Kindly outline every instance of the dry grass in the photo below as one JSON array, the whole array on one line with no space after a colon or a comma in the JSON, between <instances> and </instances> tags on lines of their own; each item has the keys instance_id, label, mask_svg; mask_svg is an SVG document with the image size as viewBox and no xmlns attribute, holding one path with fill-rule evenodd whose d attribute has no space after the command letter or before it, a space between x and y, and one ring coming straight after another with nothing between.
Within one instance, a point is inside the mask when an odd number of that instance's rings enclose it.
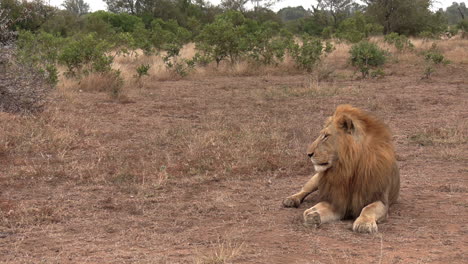
<instances>
[{"instance_id":1,"label":"dry grass","mask_svg":"<svg viewBox=\"0 0 468 264\"><path fill-rule=\"evenodd\" d=\"M271 254L276 254L276 263L290 263L306 261L281 261L285 251L295 256L318 256L317 262L325 263L333 258L336 263L348 258L350 263L382 260L378 253L367 258L332 250L324 257L310 250L311 244L320 249L330 242L347 248L344 252L369 253L361 250L376 245L374 240L351 234L346 222L314 230L305 230L298 221L292 223L291 218L301 219L301 212L279 208L280 199L300 186L312 169L304 152L307 145L318 132L324 119L338 104L349 103L372 110L385 119L398 134L398 151L422 164L428 162L418 155L422 152L431 158L449 159L455 171L461 167L466 156L467 124L455 119L461 115L459 98L463 93L460 82L451 82L455 78L441 76L439 84L421 83L410 75L420 72L420 57L401 56L399 68L407 75L386 77L382 80L355 80L347 62L349 45L337 43L337 49L325 59L321 67L311 74L299 74L288 60L278 68L262 67L240 64L233 68L223 65L218 69L212 64L177 82L166 70L159 56L118 57L115 62L125 80L125 93L135 103L121 104L109 99L108 90L113 81L99 75L90 75L79 83L66 79L61 80L46 110L33 116L20 116L0 113L0 238L8 242L0 244L0 262L11 263L37 262L52 263L68 263L137 262L142 263L190 261L197 263L268 262ZM388 235L384 247L394 248L395 252L404 251L397 240L400 235L412 246L424 245L402 231L414 229L414 223L408 223L406 214L429 214L431 210L413 210L407 207L407 200L417 200L412 194L417 173L425 174L435 168L406 162L403 167L406 174L402 205L393 210L390 224L384 225L382 230ZM444 120L442 126L426 125L424 130L417 123L437 110L452 111L453 117L432 117L437 124ZM142 64L151 64L150 76L143 78L141 87L135 81L135 68ZM229 236L221 241L216 237L230 230L241 238L244 243L234 243ZM464 188L448 187L450 196L462 195ZM441 224L428 215L422 228ZM187 47L184 57L193 55L193 47ZM420 202L419 206L437 204L431 200ZM453 76L460 79L461 73L456 71ZM60 244L59 252L50 250ZM342 245L344 238L352 242ZM418 144L430 144L427 148Z\"/></svg>"},{"instance_id":2,"label":"dry grass","mask_svg":"<svg viewBox=\"0 0 468 264\"><path fill-rule=\"evenodd\" d=\"M410 135L410 140L418 144L423 146L434 145L453 145L464 144L468 142L468 137L467 130L468 132L468 127L466 122L462 122L455 127L443 127L433 126L429 128L425 128L420 132L411 136Z\"/></svg>"},{"instance_id":3,"label":"dry grass","mask_svg":"<svg viewBox=\"0 0 468 264\"><path fill-rule=\"evenodd\" d=\"M213 244L209 247L211 248L209 252L204 254L200 252L198 254L199 256L195 259L194 264L227 264L232 263L241 255L243 248L243 243L240 244L227 241L219 241Z\"/></svg>"},{"instance_id":4,"label":"dry grass","mask_svg":"<svg viewBox=\"0 0 468 264\"><path fill-rule=\"evenodd\" d=\"M154 83L159 81L180 80L182 77L168 70L163 63L161 54L151 55L149 56L137 51L136 56L118 56L115 61L113 67L121 71L123 77L130 87L149 87ZM186 77L190 79L201 79L219 76L243 77L247 76L272 75L278 76L296 74L302 73L295 67L291 58L287 57L283 62L276 66L270 66L260 65L244 61L231 65L226 62L222 62L218 68L214 62L204 67L199 66ZM438 40L430 41L413 38L410 39L415 46L415 52L408 50L401 52L397 51L393 45L388 44L383 41L383 37L372 37L371 41L377 43L378 45L392 54L392 62L410 64L415 63L420 64L420 57L416 52L429 49L432 45L432 43L436 43L446 57L451 61L458 64L467 64L468 41L464 40ZM350 45L342 42L334 42L335 50L324 58L323 63L317 66L315 73L322 80L344 76L353 76L353 70L349 64L349 53ZM135 82L136 68L141 65L150 65L149 77L144 77L140 83ZM185 46L181 51L181 58L189 59L194 56L196 52L194 43Z\"/></svg>"}]
</instances>

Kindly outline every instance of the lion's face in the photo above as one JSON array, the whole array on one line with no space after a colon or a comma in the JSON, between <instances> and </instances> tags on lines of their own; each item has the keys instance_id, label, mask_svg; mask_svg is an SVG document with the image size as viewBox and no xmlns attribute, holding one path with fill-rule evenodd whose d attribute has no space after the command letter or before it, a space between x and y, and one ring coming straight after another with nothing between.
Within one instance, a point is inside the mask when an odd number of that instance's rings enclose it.
<instances>
[{"instance_id":1,"label":"lion's face","mask_svg":"<svg viewBox=\"0 0 468 264\"><path fill-rule=\"evenodd\" d=\"M307 153L313 163L314 167L317 172L322 172L327 170L332 167L334 163L337 159L336 142L337 132L335 127L332 123L330 118L324 127L321 131L319 137L307 148Z\"/></svg>"}]
</instances>

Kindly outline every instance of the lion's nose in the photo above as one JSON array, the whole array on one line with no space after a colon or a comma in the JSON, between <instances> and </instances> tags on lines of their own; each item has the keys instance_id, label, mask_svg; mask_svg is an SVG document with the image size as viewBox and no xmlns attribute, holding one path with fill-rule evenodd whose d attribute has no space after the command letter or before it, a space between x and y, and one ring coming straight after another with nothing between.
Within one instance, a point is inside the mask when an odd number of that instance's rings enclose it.
<instances>
[{"instance_id":1,"label":"lion's nose","mask_svg":"<svg viewBox=\"0 0 468 264\"><path fill-rule=\"evenodd\" d=\"M309 153L308 156L310 158L312 158L314 154L313 152L311 153Z\"/></svg>"}]
</instances>

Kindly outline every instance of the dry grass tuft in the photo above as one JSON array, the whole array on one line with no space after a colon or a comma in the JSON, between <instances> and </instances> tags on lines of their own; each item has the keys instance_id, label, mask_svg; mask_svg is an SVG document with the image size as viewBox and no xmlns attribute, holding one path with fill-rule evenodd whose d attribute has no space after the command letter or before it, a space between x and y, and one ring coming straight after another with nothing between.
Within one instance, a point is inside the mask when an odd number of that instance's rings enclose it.
<instances>
[{"instance_id":1,"label":"dry grass tuft","mask_svg":"<svg viewBox=\"0 0 468 264\"><path fill-rule=\"evenodd\" d=\"M67 126L63 127L56 118L56 114L52 111L48 111L36 116L15 117L9 118L8 125L0 125L0 146L2 146L3 152L19 153L41 153L45 155L56 153L63 153L70 149L75 141L77 134L73 129ZM4 122L5 118L1 121Z\"/></svg>"},{"instance_id":2,"label":"dry grass tuft","mask_svg":"<svg viewBox=\"0 0 468 264\"><path fill-rule=\"evenodd\" d=\"M13 204L9 204L5 202L0 203L0 227L6 228L6 230L10 230L14 231L19 228L24 228L30 226L37 226L43 224L57 223L61 221L61 217L54 207L43 205L29 205L25 203Z\"/></svg>"},{"instance_id":3,"label":"dry grass tuft","mask_svg":"<svg viewBox=\"0 0 468 264\"><path fill-rule=\"evenodd\" d=\"M409 137L410 140L422 146L439 145L453 145L464 144L468 142L467 123L460 123L457 127L448 128L442 127L432 127L423 129L422 131Z\"/></svg>"},{"instance_id":4,"label":"dry grass tuft","mask_svg":"<svg viewBox=\"0 0 468 264\"><path fill-rule=\"evenodd\" d=\"M209 253L203 254L199 253L199 256L195 259L194 263L199 264L225 264L230 263L240 256L242 252L243 248L243 244L236 243L223 241L219 241L212 245L212 249Z\"/></svg>"},{"instance_id":5,"label":"dry grass tuft","mask_svg":"<svg viewBox=\"0 0 468 264\"><path fill-rule=\"evenodd\" d=\"M114 73L92 73L82 78L79 82L77 88L78 89L85 92L109 92L121 89L122 86L122 82L118 75Z\"/></svg>"}]
</instances>

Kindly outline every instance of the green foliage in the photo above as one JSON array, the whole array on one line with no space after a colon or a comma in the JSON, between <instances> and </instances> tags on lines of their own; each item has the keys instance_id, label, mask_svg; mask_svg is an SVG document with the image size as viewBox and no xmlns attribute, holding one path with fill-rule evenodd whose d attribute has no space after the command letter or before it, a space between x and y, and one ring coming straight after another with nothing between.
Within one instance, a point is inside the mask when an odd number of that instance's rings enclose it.
<instances>
[{"instance_id":1,"label":"green foliage","mask_svg":"<svg viewBox=\"0 0 468 264\"><path fill-rule=\"evenodd\" d=\"M308 12L302 6L298 6L296 7L290 7L282 8L282 9L278 11L278 15L281 19L283 23L284 22L293 21L308 16Z\"/></svg>"},{"instance_id":2,"label":"green foliage","mask_svg":"<svg viewBox=\"0 0 468 264\"><path fill-rule=\"evenodd\" d=\"M166 51L166 55L163 58L166 68L171 72L181 77L186 77L194 69L196 61L195 59L189 60L180 58L179 53L181 48L182 47L174 43L170 44L166 44L164 47L164 51Z\"/></svg>"},{"instance_id":3,"label":"green foliage","mask_svg":"<svg viewBox=\"0 0 468 264\"><path fill-rule=\"evenodd\" d=\"M298 68L311 72L318 62L320 61L324 51L331 52L333 49L330 43L324 44L320 39L312 37L308 35L303 35L301 44L295 43L291 44L289 50L290 54Z\"/></svg>"},{"instance_id":4,"label":"green foliage","mask_svg":"<svg viewBox=\"0 0 468 264\"><path fill-rule=\"evenodd\" d=\"M59 62L67 66L68 74L73 76L80 73L99 72L107 72L111 71L111 65L113 61L113 57L107 54L112 49L112 45L106 41L100 40L97 38L96 34L90 33L92 34L83 35L71 40L64 46L62 51L59 56Z\"/></svg>"},{"instance_id":5,"label":"green foliage","mask_svg":"<svg viewBox=\"0 0 468 264\"><path fill-rule=\"evenodd\" d=\"M408 38L404 35L400 35L397 33L394 32L387 35L385 35L384 40L386 42L393 45L397 48L398 51L411 50L415 47L414 46Z\"/></svg>"},{"instance_id":6,"label":"green foliage","mask_svg":"<svg viewBox=\"0 0 468 264\"><path fill-rule=\"evenodd\" d=\"M427 64L425 70L424 70L422 79L429 79L430 77L435 71L438 65L451 63L445 58L445 57L435 43L433 43L430 49L427 50L423 52L422 53Z\"/></svg>"},{"instance_id":7,"label":"green foliage","mask_svg":"<svg viewBox=\"0 0 468 264\"><path fill-rule=\"evenodd\" d=\"M214 22L205 26L198 37L196 39L197 49L201 51L207 56L212 57L217 62L217 66L224 59L229 58L231 63L235 63L239 60L242 53L246 48L246 43L245 38L246 34L245 17L239 12L233 11L229 11L221 15L217 16Z\"/></svg>"},{"instance_id":8,"label":"green foliage","mask_svg":"<svg viewBox=\"0 0 468 264\"><path fill-rule=\"evenodd\" d=\"M211 57L199 52L196 52L196 53L192 59L191 59L194 63L196 65L202 66L206 66L213 61Z\"/></svg>"},{"instance_id":9,"label":"green foliage","mask_svg":"<svg viewBox=\"0 0 468 264\"><path fill-rule=\"evenodd\" d=\"M445 19L441 13L433 13L430 9L432 0L415 0L411 1L405 0L394 0L390 1L386 0L367 0L368 4L366 14L372 17L378 23L384 27L384 34L388 34L392 32L396 32L400 34L409 35L416 35L421 32L427 30L436 33L443 31L446 27Z\"/></svg>"},{"instance_id":10,"label":"green foliage","mask_svg":"<svg viewBox=\"0 0 468 264\"><path fill-rule=\"evenodd\" d=\"M82 0L65 0L62 5L67 11L77 16L83 15L89 13L89 4L88 4Z\"/></svg>"},{"instance_id":11,"label":"green foliage","mask_svg":"<svg viewBox=\"0 0 468 264\"><path fill-rule=\"evenodd\" d=\"M457 25L458 28L464 32L468 32L468 18L464 18L466 19L460 21Z\"/></svg>"},{"instance_id":12,"label":"green foliage","mask_svg":"<svg viewBox=\"0 0 468 264\"><path fill-rule=\"evenodd\" d=\"M149 76L149 74L148 72L151 67L149 64L142 64L136 68L137 75L135 76L139 79L141 79L144 75Z\"/></svg>"},{"instance_id":13,"label":"green foliage","mask_svg":"<svg viewBox=\"0 0 468 264\"><path fill-rule=\"evenodd\" d=\"M313 16L309 16L293 21L291 21L286 24L286 28L293 33L298 34L307 34L313 36L319 37L323 35L324 38L329 38L333 32L333 27L329 26L329 20L326 14L322 12L315 12Z\"/></svg>"},{"instance_id":14,"label":"green foliage","mask_svg":"<svg viewBox=\"0 0 468 264\"><path fill-rule=\"evenodd\" d=\"M191 34L186 28L180 27L176 20L163 21L162 19L156 19L151 22L151 36L150 38L152 43L156 49L162 49L165 44L173 43L178 45L182 45L188 42L191 38Z\"/></svg>"},{"instance_id":15,"label":"green foliage","mask_svg":"<svg viewBox=\"0 0 468 264\"><path fill-rule=\"evenodd\" d=\"M370 72L370 76L373 78L383 78L385 76L385 72L380 68L378 68L375 70Z\"/></svg>"},{"instance_id":16,"label":"green foliage","mask_svg":"<svg viewBox=\"0 0 468 264\"><path fill-rule=\"evenodd\" d=\"M433 72L435 71L433 66L432 65L428 65L427 67L426 65L425 71L424 69L423 76L422 75L421 79L429 79Z\"/></svg>"},{"instance_id":17,"label":"green foliage","mask_svg":"<svg viewBox=\"0 0 468 264\"><path fill-rule=\"evenodd\" d=\"M47 5L45 1L41 0L28 1L10 0L0 0L0 12L6 11L8 14L8 18L13 22L10 27L20 30L24 30L37 31L55 12L57 8Z\"/></svg>"},{"instance_id":18,"label":"green foliage","mask_svg":"<svg viewBox=\"0 0 468 264\"><path fill-rule=\"evenodd\" d=\"M445 59L445 57L435 43L433 43L430 49L424 52L424 57L426 61L435 64L440 64L444 63L445 64L449 63L448 60Z\"/></svg>"},{"instance_id":19,"label":"green foliage","mask_svg":"<svg viewBox=\"0 0 468 264\"><path fill-rule=\"evenodd\" d=\"M115 70L117 71L111 71L104 73L110 80L110 84L107 91L108 91L110 97L115 100L122 98L123 94L123 89L124 81L119 70Z\"/></svg>"},{"instance_id":20,"label":"green foliage","mask_svg":"<svg viewBox=\"0 0 468 264\"><path fill-rule=\"evenodd\" d=\"M19 61L38 70L49 83L55 85L58 80L58 71L56 66L61 48L65 41L49 33L41 32L34 34L29 31L21 31L17 42L18 48L17 54Z\"/></svg>"},{"instance_id":21,"label":"green foliage","mask_svg":"<svg viewBox=\"0 0 468 264\"><path fill-rule=\"evenodd\" d=\"M352 65L358 68L364 78L368 76L371 68L377 67L383 65L386 61L386 53L375 44L365 41L352 45L350 52L351 57L350 58Z\"/></svg>"},{"instance_id":22,"label":"green foliage","mask_svg":"<svg viewBox=\"0 0 468 264\"><path fill-rule=\"evenodd\" d=\"M458 3L455 1L453 1L451 6L447 7L445 13L445 17L446 15L449 24L451 25L455 25L460 23L463 19L460 13L461 13L465 16L465 20L467 16L468 18L468 9L465 3L464 3L460 1L457 1L461 3Z\"/></svg>"},{"instance_id":23,"label":"green foliage","mask_svg":"<svg viewBox=\"0 0 468 264\"><path fill-rule=\"evenodd\" d=\"M283 61L287 47L291 45L293 41L293 36L287 30L281 30L279 24L272 22L268 22L261 24L259 24L253 21L249 21L247 25L247 30L244 41L246 45L246 54L256 62L265 65L276 64Z\"/></svg>"},{"instance_id":24,"label":"green foliage","mask_svg":"<svg viewBox=\"0 0 468 264\"><path fill-rule=\"evenodd\" d=\"M71 36L75 34L81 30L84 24L84 19L68 12L63 10L57 10L45 23L41 25L41 30L59 36L63 37L67 37Z\"/></svg>"},{"instance_id":25,"label":"green foliage","mask_svg":"<svg viewBox=\"0 0 468 264\"><path fill-rule=\"evenodd\" d=\"M425 40L432 39L436 39L436 36L430 31L423 31L418 34L419 37L425 39Z\"/></svg>"},{"instance_id":26,"label":"green foliage","mask_svg":"<svg viewBox=\"0 0 468 264\"><path fill-rule=\"evenodd\" d=\"M87 20L91 21L91 23L99 23L96 21L101 21L110 25L111 28L116 32L133 32L139 24L143 24L143 20L139 17L124 13L116 14L104 11L97 11L87 16Z\"/></svg>"},{"instance_id":27,"label":"green foliage","mask_svg":"<svg viewBox=\"0 0 468 264\"><path fill-rule=\"evenodd\" d=\"M342 21L338 27L336 33L336 37L341 38L339 39L344 39L352 43L357 43L371 35L374 34L382 33L383 27L377 24L372 23L368 22L368 18L358 11L355 15Z\"/></svg>"}]
</instances>

